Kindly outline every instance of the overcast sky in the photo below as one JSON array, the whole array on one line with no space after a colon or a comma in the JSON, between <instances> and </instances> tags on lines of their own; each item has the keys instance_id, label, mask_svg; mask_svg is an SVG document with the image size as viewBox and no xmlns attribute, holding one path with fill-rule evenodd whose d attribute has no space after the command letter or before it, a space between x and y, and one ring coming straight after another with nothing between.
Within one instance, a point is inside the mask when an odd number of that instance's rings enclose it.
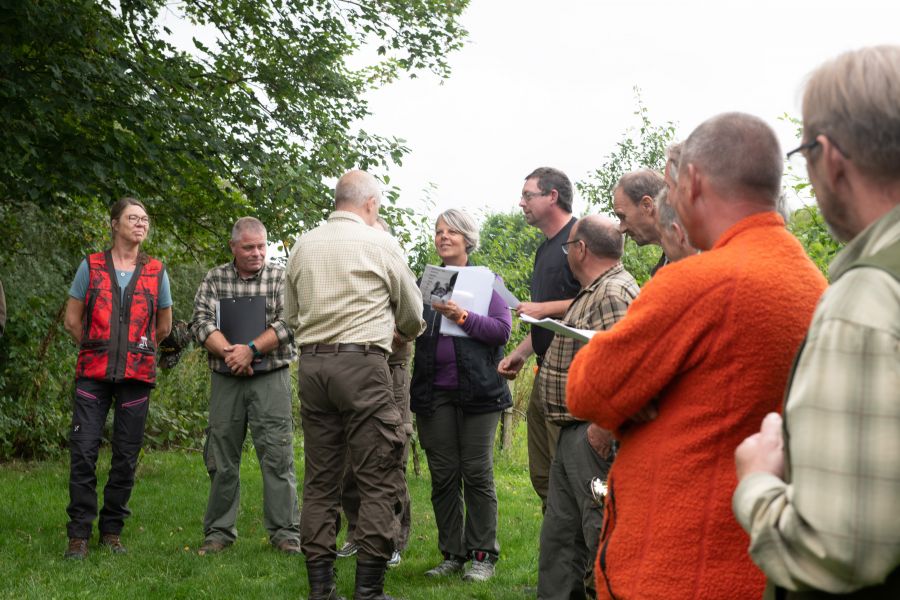
<instances>
[{"instance_id":1,"label":"overcast sky","mask_svg":"<svg viewBox=\"0 0 900 600\"><path fill-rule=\"evenodd\" d=\"M798 117L802 79L821 62L845 50L881 43L900 43L900 3L886 0L717 2L644 0L614 1L473 0L462 21L471 34L464 48L450 57L453 73L443 84L433 75L397 82L370 95L372 118L362 125L368 131L405 138L412 151L402 166L391 169L391 183L402 186L402 205L421 207L424 187L434 183L435 214L450 207L462 207L477 215L516 208L524 176L537 166L555 166L565 171L573 181L584 179L614 149L627 127L637 125L633 86L639 86L653 123L676 122L679 140L705 119L720 112L739 110L759 115L777 129L785 150L796 144L793 127L777 120L785 111ZM576 200L576 213L584 206Z\"/></svg>"}]
</instances>

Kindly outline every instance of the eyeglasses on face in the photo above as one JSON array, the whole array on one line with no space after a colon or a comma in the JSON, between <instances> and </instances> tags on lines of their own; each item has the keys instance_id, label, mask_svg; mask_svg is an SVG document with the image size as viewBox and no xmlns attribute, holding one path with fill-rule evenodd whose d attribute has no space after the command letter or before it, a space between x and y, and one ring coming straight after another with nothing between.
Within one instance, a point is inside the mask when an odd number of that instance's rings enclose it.
<instances>
[{"instance_id":1,"label":"eyeglasses on face","mask_svg":"<svg viewBox=\"0 0 900 600\"><path fill-rule=\"evenodd\" d=\"M544 191L538 192L526 191L522 192L521 199L526 202L530 202L533 198L543 196L547 196L552 192L542 192Z\"/></svg>"},{"instance_id":2,"label":"eyeglasses on face","mask_svg":"<svg viewBox=\"0 0 900 600\"><path fill-rule=\"evenodd\" d=\"M811 150L821 144L817 139L807 142L800 145L796 148L790 151L786 155L786 159L790 160L793 156L799 153L804 153Z\"/></svg>"},{"instance_id":3,"label":"eyeglasses on face","mask_svg":"<svg viewBox=\"0 0 900 600\"><path fill-rule=\"evenodd\" d=\"M151 219L147 216L140 216L135 214L131 214L126 216L127 221L133 225L140 223L145 225L149 225Z\"/></svg>"},{"instance_id":4,"label":"eyeglasses on face","mask_svg":"<svg viewBox=\"0 0 900 600\"><path fill-rule=\"evenodd\" d=\"M577 243L583 241L580 239L574 239L561 244L561 246L563 253L567 255L569 252L569 245Z\"/></svg>"},{"instance_id":5,"label":"eyeglasses on face","mask_svg":"<svg viewBox=\"0 0 900 600\"><path fill-rule=\"evenodd\" d=\"M790 151L786 155L786 157L789 161L793 155L800 153L806 153L820 145L818 139L818 135L816 138L808 142L803 143L796 148ZM845 158L849 159L850 157L831 137L826 135L828 137L829 141Z\"/></svg>"}]
</instances>

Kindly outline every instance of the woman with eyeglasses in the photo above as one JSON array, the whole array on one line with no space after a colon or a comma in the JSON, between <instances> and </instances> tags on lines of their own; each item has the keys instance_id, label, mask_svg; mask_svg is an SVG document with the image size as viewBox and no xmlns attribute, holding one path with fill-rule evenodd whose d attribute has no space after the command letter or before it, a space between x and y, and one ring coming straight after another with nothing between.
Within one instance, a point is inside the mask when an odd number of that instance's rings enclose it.
<instances>
[{"instance_id":1,"label":"woman with eyeglasses","mask_svg":"<svg viewBox=\"0 0 900 600\"><path fill-rule=\"evenodd\" d=\"M497 500L493 476L493 445L501 412L512 404L509 388L496 369L511 332L511 316L506 303L493 291L487 315L481 315L464 310L452 300L425 305L423 317L427 324L426 331L416 340L411 389L411 410L416 413L419 439L427 458L432 481L432 501L438 532L438 544L444 560L424 575L432 577L463 573L464 580L483 581L492 577L500 549L497 539ZM473 218L452 208L438 216L435 228L435 246L444 266L469 266L468 256L478 245L478 230ZM459 325L468 337L447 336L440 332L441 315Z\"/></svg>"},{"instance_id":2,"label":"woman with eyeglasses","mask_svg":"<svg viewBox=\"0 0 900 600\"><path fill-rule=\"evenodd\" d=\"M155 383L157 342L168 336L172 321L172 302L169 282L164 265L141 250L141 244L148 237L150 222L145 207L139 200L125 197L113 204L110 211L112 246L109 250L88 255L81 263L71 286L65 316L65 327L79 346L70 438L70 456L68 545L64 558L80 560L86 558L94 521L97 517L96 466L103 427L110 408L114 410L111 465L102 508L99 513L99 545L116 554L127 552L120 540L125 518L130 514L127 504L132 490L138 456L141 449L151 390Z\"/></svg>"}]
</instances>

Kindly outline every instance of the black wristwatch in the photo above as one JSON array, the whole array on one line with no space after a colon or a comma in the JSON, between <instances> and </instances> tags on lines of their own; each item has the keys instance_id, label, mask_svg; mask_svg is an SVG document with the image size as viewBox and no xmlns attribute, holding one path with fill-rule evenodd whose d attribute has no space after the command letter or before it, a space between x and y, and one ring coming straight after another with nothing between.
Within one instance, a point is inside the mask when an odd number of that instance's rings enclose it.
<instances>
[{"instance_id":1,"label":"black wristwatch","mask_svg":"<svg viewBox=\"0 0 900 600\"><path fill-rule=\"evenodd\" d=\"M250 341L247 345L252 350L254 358L262 358L263 355L257 348L254 341Z\"/></svg>"}]
</instances>

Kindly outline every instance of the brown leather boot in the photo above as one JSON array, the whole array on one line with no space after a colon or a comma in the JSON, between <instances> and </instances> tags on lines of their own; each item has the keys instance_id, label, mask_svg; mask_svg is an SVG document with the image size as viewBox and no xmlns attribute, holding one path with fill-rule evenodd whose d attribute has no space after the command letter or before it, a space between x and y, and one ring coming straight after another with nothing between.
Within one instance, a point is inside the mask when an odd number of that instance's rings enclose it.
<instances>
[{"instance_id":1,"label":"brown leather boot","mask_svg":"<svg viewBox=\"0 0 900 600\"><path fill-rule=\"evenodd\" d=\"M69 541L67 549L64 554L64 559L79 560L84 560L88 554L88 540L85 538L69 538Z\"/></svg>"},{"instance_id":2,"label":"brown leather boot","mask_svg":"<svg viewBox=\"0 0 900 600\"><path fill-rule=\"evenodd\" d=\"M114 554L123 554L127 553L127 548L121 543L120 536L116 534L107 533L101 535L99 544L101 548L106 548Z\"/></svg>"}]
</instances>

